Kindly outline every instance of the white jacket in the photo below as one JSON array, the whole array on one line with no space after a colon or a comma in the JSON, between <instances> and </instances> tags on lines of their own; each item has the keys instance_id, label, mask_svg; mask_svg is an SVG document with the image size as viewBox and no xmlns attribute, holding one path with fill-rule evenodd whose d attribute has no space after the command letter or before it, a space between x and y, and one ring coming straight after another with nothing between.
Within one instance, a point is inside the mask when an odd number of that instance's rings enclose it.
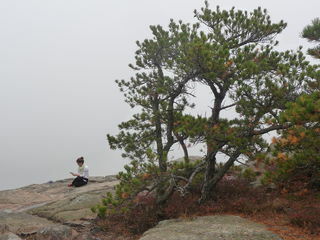
<instances>
[{"instance_id":1,"label":"white jacket","mask_svg":"<svg viewBox=\"0 0 320 240\"><path fill-rule=\"evenodd\" d=\"M78 168L78 173L80 176L88 179L89 177L89 169L87 165L83 165L83 166Z\"/></svg>"}]
</instances>

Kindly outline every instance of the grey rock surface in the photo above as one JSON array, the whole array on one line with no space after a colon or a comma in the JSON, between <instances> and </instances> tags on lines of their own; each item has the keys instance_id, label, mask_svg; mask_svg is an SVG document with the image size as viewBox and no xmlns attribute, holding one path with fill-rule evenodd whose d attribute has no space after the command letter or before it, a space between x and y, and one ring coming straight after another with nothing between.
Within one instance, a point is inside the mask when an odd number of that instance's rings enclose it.
<instances>
[{"instance_id":1,"label":"grey rock surface","mask_svg":"<svg viewBox=\"0 0 320 240\"><path fill-rule=\"evenodd\" d=\"M16 235L12 233L5 233L0 235L0 240L21 240L21 238Z\"/></svg>"},{"instance_id":2,"label":"grey rock surface","mask_svg":"<svg viewBox=\"0 0 320 240\"><path fill-rule=\"evenodd\" d=\"M265 229L263 225L255 223L237 216L223 215L217 215L215 216L211 216L199 217L188 220L168 220L160 222L156 227L145 232L140 240L214 240L282 240L279 236Z\"/></svg>"},{"instance_id":3,"label":"grey rock surface","mask_svg":"<svg viewBox=\"0 0 320 240\"><path fill-rule=\"evenodd\" d=\"M3 238L8 238L9 232L23 236L34 235L39 239L49 240L54 239L64 239L60 236L69 236L65 239L74 239L74 229L71 236L67 229L87 227L90 223L90 219L94 218L96 215L91 212L90 208L101 202L102 197L109 191L113 191L113 187L119 182L114 176L108 176L106 177L91 177L89 183L83 187L77 188L67 186L73 179L67 179L54 182L51 181L43 184L35 184L12 190L0 191L0 233Z\"/></svg>"},{"instance_id":4,"label":"grey rock surface","mask_svg":"<svg viewBox=\"0 0 320 240\"><path fill-rule=\"evenodd\" d=\"M189 156L189 159L190 163L194 163L194 162L203 160L203 156ZM184 157L176 159L170 161L169 163L180 162L185 162L185 161Z\"/></svg>"},{"instance_id":5,"label":"grey rock surface","mask_svg":"<svg viewBox=\"0 0 320 240\"><path fill-rule=\"evenodd\" d=\"M66 198L59 201L52 202L40 207L34 208L27 211L28 213L49 219L56 221L66 223L64 222L76 221L82 219L93 219L96 215L89 209L93 206L101 202L101 200L105 194L109 187L105 187L103 191L94 191L71 196Z\"/></svg>"},{"instance_id":6,"label":"grey rock surface","mask_svg":"<svg viewBox=\"0 0 320 240\"><path fill-rule=\"evenodd\" d=\"M80 235L74 240L100 240L102 239L92 236L92 234L88 233L87 233Z\"/></svg>"},{"instance_id":7,"label":"grey rock surface","mask_svg":"<svg viewBox=\"0 0 320 240\"><path fill-rule=\"evenodd\" d=\"M18 212L6 213L8 212L0 212L0 224L1 228L5 228L8 231L17 234L32 234L37 232L40 228L54 224L51 221L35 216L30 215L26 213Z\"/></svg>"},{"instance_id":8,"label":"grey rock surface","mask_svg":"<svg viewBox=\"0 0 320 240\"><path fill-rule=\"evenodd\" d=\"M119 182L115 179L110 178L106 179L98 179L100 178L94 180L91 179L88 185L78 188L68 188L65 186L62 187L64 192L63 196L56 200L48 203L42 206L32 208L27 210L28 213L49 219L56 221L65 223L68 222L68 223L77 222L82 219L86 220L95 218L96 214L92 212L90 208L100 203L102 198L106 196L106 192L111 191L112 193L114 185Z\"/></svg>"},{"instance_id":9,"label":"grey rock surface","mask_svg":"<svg viewBox=\"0 0 320 240\"><path fill-rule=\"evenodd\" d=\"M36 239L37 240L68 240L75 239L75 238L78 234L71 228L67 226L61 225L50 225L52 226L45 227L41 229L37 232Z\"/></svg>"},{"instance_id":10,"label":"grey rock surface","mask_svg":"<svg viewBox=\"0 0 320 240\"><path fill-rule=\"evenodd\" d=\"M112 188L118 181L114 176L107 176L105 177L92 177L87 185L79 188L73 188L67 187L67 183L71 183L72 179L67 179L61 180L54 182L50 182L42 184L35 184L20 188L11 190L0 191L0 210L13 211L24 211L40 207L49 203L56 202L68 198L72 198L77 195L82 194L88 192L105 192Z\"/></svg>"}]
</instances>

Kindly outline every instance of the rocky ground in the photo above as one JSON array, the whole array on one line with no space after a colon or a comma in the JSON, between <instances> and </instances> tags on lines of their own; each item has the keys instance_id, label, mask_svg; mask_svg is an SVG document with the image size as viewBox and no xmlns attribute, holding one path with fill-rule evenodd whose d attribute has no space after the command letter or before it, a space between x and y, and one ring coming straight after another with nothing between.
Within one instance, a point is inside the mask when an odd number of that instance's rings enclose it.
<instances>
[{"instance_id":1,"label":"rocky ground","mask_svg":"<svg viewBox=\"0 0 320 240\"><path fill-rule=\"evenodd\" d=\"M103 196L109 191L113 191L113 187L119 181L113 176L106 177L92 177L88 185L79 188L67 187L67 184L71 182L71 178L59 181L42 184L36 184L13 190L0 191L0 235L0 240L11 239L9 240L22 239L55 239L59 240L70 239L88 240L99 239L94 237L95 233L89 234L91 230L96 232L91 221L95 218L95 214L91 212L90 208L100 202Z\"/></svg>"},{"instance_id":2,"label":"rocky ground","mask_svg":"<svg viewBox=\"0 0 320 240\"><path fill-rule=\"evenodd\" d=\"M214 240L281 240L281 238L275 234L267 230L264 225L258 224L240 217L239 216L223 215L217 215L213 216L198 217L193 219L188 219L168 220L160 222L156 227L145 232L140 240Z\"/></svg>"},{"instance_id":3,"label":"rocky ground","mask_svg":"<svg viewBox=\"0 0 320 240\"><path fill-rule=\"evenodd\" d=\"M95 215L91 212L90 208L100 202L102 197L109 191L113 191L113 187L119 181L113 176L105 177L93 177L88 185L78 188L71 188L66 186L72 179L67 179L50 183L32 185L17 189L12 190L0 191L0 240L19 240L23 239L34 240L118 240L126 239L126 237L114 236L110 233L106 234L94 224ZM200 240L214 239L229 240L237 239L242 240L279 240L281 239L273 233L266 230L264 226L257 224L236 216L213 216L182 220L171 220L160 222L158 226L148 231L142 236L141 240L156 240L160 239L177 240L191 240L195 239Z\"/></svg>"}]
</instances>

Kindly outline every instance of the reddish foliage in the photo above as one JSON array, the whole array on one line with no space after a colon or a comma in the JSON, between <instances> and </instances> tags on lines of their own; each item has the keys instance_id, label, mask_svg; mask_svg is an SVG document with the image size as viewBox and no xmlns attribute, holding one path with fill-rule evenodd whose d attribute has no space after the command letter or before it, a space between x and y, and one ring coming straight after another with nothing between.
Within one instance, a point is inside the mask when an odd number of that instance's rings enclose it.
<instances>
[{"instance_id":1,"label":"reddish foliage","mask_svg":"<svg viewBox=\"0 0 320 240\"><path fill-rule=\"evenodd\" d=\"M291 223L300 227L308 229L311 233L319 233L320 231L320 208L310 207L302 209L301 209L290 214L289 213L289 218Z\"/></svg>"},{"instance_id":2,"label":"reddish foliage","mask_svg":"<svg viewBox=\"0 0 320 240\"><path fill-rule=\"evenodd\" d=\"M234 179L232 180L222 180L218 185L215 192L215 200L199 205L198 200L201 193L190 193L183 197L177 193L173 194L166 204L160 208L156 205L153 197L145 196L139 196L140 201L133 209L126 214L121 216L114 216L108 219L108 225L113 224L118 224L118 228L128 231L135 234L140 234L146 230L154 226L161 220L175 218L186 218L194 216L221 214L234 214L249 218L267 224L271 230L277 232L284 240L307 239L320 239L320 206L319 201L313 192L301 190L299 194L292 194L274 191L270 192L270 189L262 188L252 188L247 182L240 179ZM112 227L112 231L117 228Z\"/></svg>"},{"instance_id":3,"label":"reddish foliage","mask_svg":"<svg viewBox=\"0 0 320 240\"><path fill-rule=\"evenodd\" d=\"M188 216L197 212L199 207L197 203L198 198L199 200L199 195L195 194L189 194L185 197L181 197L178 193L174 193L170 199L168 201L163 209L164 218L169 219L173 218L177 218L185 216Z\"/></svg>"}]
</instances>

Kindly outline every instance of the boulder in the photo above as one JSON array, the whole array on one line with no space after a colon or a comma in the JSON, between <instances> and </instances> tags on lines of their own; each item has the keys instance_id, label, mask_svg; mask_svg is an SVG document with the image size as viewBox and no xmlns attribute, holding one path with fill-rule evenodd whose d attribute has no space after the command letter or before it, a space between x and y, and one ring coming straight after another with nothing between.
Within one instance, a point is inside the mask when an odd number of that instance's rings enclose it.
<instances>
[{"instance_id":1,"label":"boulder","mask_svg":"<svg viewBox=\"0 0 320 240\"><path fill-rule=\"evenodd\" d=\"M92 235L93 234L88 233L84 233L84 234L78 236L75 240L102 240L99 238L97 238Z\"/></svg>"},{"instance_id":2,"label":"boulder","mask_svg":"<svg viewBox=\"0 0 320 240\"><path fill-rule=\"evenodd\" d=\"M52 225L53 224L50 220L45 219L25 213L19 212L10 212L12 213L4 212L0 212L0 227L2 230L2 232L8 231L19 235L28 235L36 233L40 228Z\"/></svg>"},{"instance_id":3,"label":"boulder","mask_svg":"<svg viewBox=\"0 0 320 240\"><path fill-rule=\"evenodd\" d=\"M14 234L9 232L10 233L1 234L0 236L0 240L21 240L21 238Z\"/></svg>"},{"instance_id":4,"label":"boulder","mask_svg":"<svg viewBox=\"0 0 320 240\"><path fill-rule=\"evenodd\" d=\"M237 216L221 215L198 217L193 219L185 220L168 220L160 222L156 227L151 229L144 233L140 240L164 240L162 239L171 240L210 240L214 239L229 240L282 240L279 236L267 230L263 225L255 223Z\"/></svg>"},{"instance_id":5,"label":"boulder","mask_svg":"<svg viewBox=\"0 0 320 240\"><path fill-rule=\"evenodd\" d=\"M45 227L39 230L36 235L36 240L71 240L76 238L78 234L78 233L71 228L67 226L61 225L50 225L52 226Z\"/></svg>"},{"instance_id":6,"label":"boulder","mask_svg":"<svg viewBox=\"0 0 320 240\"><path fill-rule=\"evenodd\" d=\"M3 234L8 232L9 230L9 229L8 225L3 222L1 224L1 219L0 221L0 234Z\"/></svg>"},{"instance_id":7,"label":"boulder","mask_svg":"<svg viewBox=\"0 0 320 240\"><path fill-rule=\"evenodd\" d=\"M105 196L106 188L103 192L101 191L80 194L75 196L71 196L62 200L49 203L43 206L29 210L28 209L28 213L63 223L77 221L81 219L92 219L96 217L96 214L89 209L102 201L100 200Z\"/></svg>"}]
</instances>

